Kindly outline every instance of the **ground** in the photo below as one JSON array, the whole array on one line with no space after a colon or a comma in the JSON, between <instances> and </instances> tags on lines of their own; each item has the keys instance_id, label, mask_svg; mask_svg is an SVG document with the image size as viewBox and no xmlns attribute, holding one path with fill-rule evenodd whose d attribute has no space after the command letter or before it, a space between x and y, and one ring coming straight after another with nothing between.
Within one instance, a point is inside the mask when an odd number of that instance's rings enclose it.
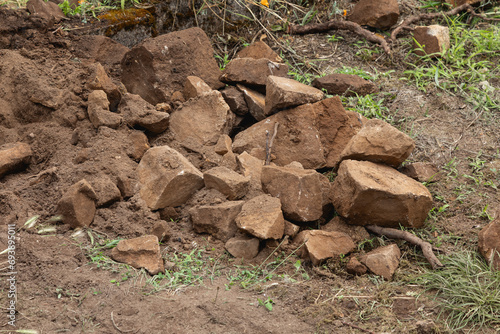
<instances>
[{"instance_id":1,"label":"ground","mask_svg":"<svg viewBox=\"0 0 500 334\"><path fill-rule=\"evenodd\" d=\"M149 212L133 197L98 210L90 229L77 233L64 224L55 224L56 230L48 234L22 226L34 215L39 215L40 224L50 225L57 202L67 187L84 177L92 180L104 176L113 177L112 169L126 173L137 163L122 157L126 132L95 131L85 117L87 90L88 63L74 56L70 45L79 39L70 33L46 31L25 15L0 7L0 18L14 17L12 29L0 30L10 41L0 40L0 140L0 144L16 141L28 142L34 151L32 162L25 170L4 176L0 181L0 249L7 248L7 223L16 224L16 276L17 300L16 329L32 329L44 333L362 333L416 333L418 321L433 321L440 332L451 332L432 291L428 292L414 280L428 269L420 250L404 242L374 237L359 252L365 251L379 244L397 242L402 251L402 260L393 280L388 282L374 275L353 276L346 273L341 260L331 260L318 268L298 259L288 245L265 245L258 257L250 262L235 261L224 250L222 243L207 236L194 234L183 208L178 219L172 220L172 239L161 246L170 277L149 275L144 271L115 263L108 258L114 240L146 235L160 214ZM345 68L357 69L375 81L380 90L373 101L344 99L346 108L370 107L416 141L416 149L408 160L434 163L444 173L441 181L427 185L434 198L434 207L424 228L414 232L438 248L440 256L452 255L463 250L477 250L477 232L495 217L500 198L498 192L500 159L499 151L498 77L488 80L494 107L469 100L458 90L440 88L432 83L423 91L406 71L421 60L410 53L410 36L405 32L393 46L392 58L353 33L343 31L297 36L266 34L255 27L246 34L247 41L266 35L265 40L288 61L299 80ZM67 110L54 113L46 106L32 107L23 96L48 82L59 89ZM211 40L222 59L221 49L231 56L241 43L232 44L215 34ZM418 13L419 2L407 1L401 8L403 16ZM14 332L5 312L0 322L0 331ZM3 282L0 303L4 309L8 302L8 284ZM477 20L467 28L489 30L490 24ZM488 325L476 331L483 333L496 333L495 325ZM40 177L35 175L54 167L54 172ZM116 79L120 69L113 67L110 72ZM498 56L486 60L498 64ZM490 69L498 76L498 66ZM7 268L2 268L2 275L6 278ZM419 66L430 66L422 61Z\"/></svg>"}]
</instances>

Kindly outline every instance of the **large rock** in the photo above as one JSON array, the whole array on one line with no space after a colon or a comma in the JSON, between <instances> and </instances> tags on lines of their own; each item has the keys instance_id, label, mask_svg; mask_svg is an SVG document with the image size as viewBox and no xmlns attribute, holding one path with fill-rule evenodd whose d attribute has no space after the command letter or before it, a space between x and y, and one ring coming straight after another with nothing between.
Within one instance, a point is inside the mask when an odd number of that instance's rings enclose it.
<instances>
[{"instance_id":1,"label":"large rock","mask_svg":"<svg viewBox=\"0 0 500 334\"><path fill-rule=\"evenodd\" d=\"M191 208L189 211L193 225L194 231L198 233L208 233L220 240L225 241L234 236L238 230L236 223L236 217L240 212L244 203L243 201L231 201L213 205L205 205Z\"/></svg>"},{"instance_id":2,"label":"large rock","mask_svg":"<svg viewBox=\"0 0 500 334\"><path fill-rule=\"evenodd\" d=\"M107 74L103 66L99 63L95 63L90 66L91 71L91 75L89 79L88 86L93 90L101 90L105 92L108 100L110 104L109 108L111 112L116 112L119 104L121 100L122 95L117 85L114 84Z\"/></svg>"},{"instance_id":3,"label":"large rock","mask_svg":"<svg viewBox=\"0 0 500 334\"><path fill-rule=\"evenodd\" d=\"M440 54L444 51L450 48L450 43L449 28L444 26L436 25L432 25L428 26L420 26L416 27L413 31L414 42L413 43L414 52L418 55L422 56L426 54L436 56Z\"/></svg>"},{"instance_id":4,"label":"large rock","mask_svg":"<svg viewBox=\"0 0 500 334\"><path fill-rule=\"evenodd\" d=\"M158 134L161 133L167 129L169 124L169 114L165 112L157 111L154 106L146 101L138 95L132 94L126 94L122 97L119 109L126 123L131 126L146 130L154 134Z\"/></svg>"},{"instance_id":5,"label":"large rock","mask_svg":"<svg viewBox=\"0 0 500 334\"><path fill-rule=\"evenodd\" d=\"M203 174L196 168L181 154L175 150L167 146L160 146L149 149L144 155L137 168L138 177L141 188L140 195L150 208L154 210L160 209L169 206L173 207L182 205L198 190L202 188L204 184L203 179Z\"/></svg>"},{"instance_id":6,"label":"large rock","mask_svg":"<svg viewBox=\"0 0 500 334\"><path fill-rule=\"evenodd\" d=\"M241 258L249 260L257 256L259 249L259 239L246 236L238 236L240 237L235 237L228 240L225 244L225 248L233 257L237 258Z\"/></svg>"},{"instance_id":7,"label":"large rock","mask_svg":"<svg viewBox=\"0 0 500 334\"><path fill-rule=\"evenodd\" d=\"M217 190L226 196L229 200L233 200L240 199L245 196L248 189L249 182L249 178L237 173L236 172L225 167L216 167L204 172L203 176L206 188L212 188Z\"/></svg>"},{"instance_id":8,"label":"large rock","mask_svg":"<svg viewBox=\"0 0 500 334\"><path fill-rule=\"evenodd\" d=\"M176 140L187 145L192 144L198 145L215 144L222 134L228 134L232 127L234 119L234 114L230 111L229 107L224 100L220 92L216 91L211 91L197 97L193 98L186 102L178 109L171 114L170 121L170 129Z\"/></svg>"},{"instance_id":9,"label":"large rock","mask_svg":"<svg viewBox=\"0 0 500 334\"><path fill-rule=\"evenodd\" d=\"M56 212L62 216L62 221L74 228L81 227L88 227L93 221L96 209L95 202L98 200L95 192L91 185L84 179L69 187L57 204Z\"/></svg>"},{"instance_id":10,"label":"large rock","mask_svg":"<svg viewBox=\"0 0 500 334\"><path fill-rule=\"evenodd\" d=\"M357 95L362 96L373 93L377 91L375 84L356 75L336 73L317 78L312 83L313 86L319 89L326 89L327 93L332 95L353 96Z\"/></svg>"},{"instance_id":11,"label":"large rock","mask_svg":"<svg viewBox=\"0 0 500 334\"><path fill-rule=\"evenodd\" d=\"M46 2L42 0L29 0L26 4L26 9L33 15L37 15L43 18L48 21L50 25L57 23L66 18L63 12L56 3L50 2Z\"/></svg>"},{"instance_id":12,"label":"large rock","mask_svg":"<svg viewBox=\"0 0 500 334\"><path fill-rule=\"evenodd\" d=\"M126 240L120 240L115 248L112 249L111 256L112 259L118 262L126 263L135 268L145 268L152 276L165 271L157 236L150 235L140 237Z\"/></svg>"},{"instance_id":13,"label":"large rock","mask_svg":"<svg viewBox=\"0 0 500 334\"><path fill-rule=\"evenodd\" d=\"M399 166L411 153L415 147L414 141L408 136L384 121L377 119L370 119L365 123L363 128L354 136L350 140L341 154L341 160L345 160L349 159L356 160L364 160L384 163L393 167Z\"/></svg>"},{"instance_id":14,"label":"large rock","mask_svg":"<svg viewBox=\"0 0 500 334\"><path fill-rule=\"evenodd\" d=\"M360 115L353 112L345 112L339 97L334 97L312 104L307 104L291 109L279 112L257 123L236 135L233 144L233 152L239 153L246 151L251 154L253 148L265 151L266 139L266 130L272 135L274 131L275 123L279 124L271 153L277 157L272 161L281 167L297 160L307 169L316 169L326 167L334 168L340 159L340 154L348 142L362 126Z\"/></svg>"},{"instance_id":15,"label":"large rock","mask_svg":"<svg viewBox=\"0 0 500 334\"><path fill-rule=\"evenodd\" d=\"M287 78L274 76L268 76L266 83L265 114L269 115L281 109L289 108L308 103L314 103L323 99L324 93L320 90L310 86L301 83L295 80Z\"/></svg>"},{"instance_id":16,"label":"large rock","mask_svg":"<svg viewBox=\"0 0 500 334\"><path fill-rule=\"evenodd\" d=\"M237 156L237 160L238 166L242 172L244 176L249 177L251 186L257 189L262 189L261 182L261 177L262 169L264 165L264 160L259 159L247 153L248 152L244 152Z\"/></svg>"},{"instance_id":17,"label":"large rock","mask_svg":"<svg viewBox=\"0 0 500 334\"><path fill-rule=\"evenodd\" d=\"M391 243L391 245L380 247L360 257L359 261L363 264L372 272L377 275L381 276L387 280L391 280L393 275L399 264L401 253L397 245Z\"/></svg>"},{"instance_id":18,"label":"large rock","mask_svg":"<svg viewBox=\"0 0 500 334\"><path fill-rule=\"evenodd\" d=\"M130 49L108 37L100 35L84 35L82 36L75 37L74 43L72 43L73 50L72 53L77 57L83 59L90 58L94 62L98 62L107 68L119 65L125 55Z\"/></svg>"},{"instance_id":19,"label":"large rock","mask_svg":"<svg viewBox=\"0 0 500 334\"><path fill-rule=\"evenodd\" d=\"M314 265L318 265L323 261L329 258L338 257L342 255L346 255L355 249L355 245L353 241L347 234L340 232L330 232L318 230L306 230L299 233L294 239L295 245L302 246L299 250L299 255L304 258L309 257Z\"/></svg>"},{"instance_id":20,"label":"large rock","mask_svg":"<svg viewBox=\"0 0 500 334\"><path fill-rule=\"evenodd\" d=\"M360 25L364 25L383 30L388 29L397 23L400 14L398 2L397 0L380 0L376 1L370 0L359 0L348 17L350 21L358 23Z\"/></svg>"},{"instance_id":21,"label":"large rock","mask_svg":"<svg viewBox=\"0 0 500 334\"><path fill-rule=\"evenodd\" d=\"M150 103L155 105L162 102L166 102L168 97L175 91L182 91L187 76L197 76L207 83L213 89L218 89L224 86L219 80L220 70L213 55L214 53L209 39L202 29L195 27L180 31L177 31L147 39L127 53L122 60L122 81L130 93L137 94Z\"/></svg>"},{"instance_id":22,"label":"large rock","mask_svg":"<svg viewBox=\"0 0 500 334\"><path fill-rule=\"evenodd\" d=\"M16 171L25 166L29 161L32 155L32 151L29 145L25 143L19 142L11 143L0 146L0 177L7 173Z\"/></svg>"},{"instance_id":23,"label":"large rock","mask_svg":"<svg viewBox=\"0 0 500 334\"><path fill-rule=\"evenodd\" d=\"M479 237L478 244L479 251L481 255L485 258L488 263L492 263L493 268L500 271L500 218L498 217L487 225L479 232L478 237Z\"/></svg>"},{"instance_id":24,"label":"large rock","mask_svg":"<svg viewBox=\"0 0 500 334\"><path fill-rule=\"evenodd\" d=\"M269 60L273 62L282 62L282 58L268 46L265 42L261 41L257 41L244 48L236 54L236 58L248 58L259 59L264 58Z\"/></svg>"},{"instance_id":25,"label":"large rock","mask_svg":"<svg viewBox=\"0 0 500 334\"><path fill-rule=\"evenodd\" d=\"M425 186L387 166L366 161L345 160L341 164L332 188L332 202L337 212L342 216L348 219L349 223L360 225L368 225L372 224L389 227L399 227L399 225L412 228L422 227L429 211L432 207L432 196Z\"/></svg>"},{"instance_id":26,"label":"large rock","mask_svg":"<svg viewBox=\"0 0 500 334\"><path fill-rule=\"evenodd\" d=\"M101 126L106 126L114 129L118 128L122 121L122 117L119 115L110 111L109 110L109 102L106 93L102 90L95 90L90 93L88 97L88 115L91 122L95 128L99 128Z\"/></svg>"},{"instance_id":27,"label":"large rock","mask_svg":"<svg viewBox=\"0 0 500 334\"><path fill-rule=\"evenodd\" d=\"M247 58L235 58L228 63L221 77L221 81L229 83L239 83L249 85L265 86L268 75L286 77L288 73L288 67L286 64L273 62L264 58L259 59Z\"/></svg>"},{"instance_id":28,"label":"large rock","mask_svg":"<svg viewBox=\"0 0 500 334\"><path fill-rule=\"evenodd\" d=\"M281 204L279 199L266 195L261 195L256 197L255 197L244 204L240 213L236 218L236 224L240 229L261 239L280 239L284 233L284 218L281 209Z\"/></svg>"}]
</instances>

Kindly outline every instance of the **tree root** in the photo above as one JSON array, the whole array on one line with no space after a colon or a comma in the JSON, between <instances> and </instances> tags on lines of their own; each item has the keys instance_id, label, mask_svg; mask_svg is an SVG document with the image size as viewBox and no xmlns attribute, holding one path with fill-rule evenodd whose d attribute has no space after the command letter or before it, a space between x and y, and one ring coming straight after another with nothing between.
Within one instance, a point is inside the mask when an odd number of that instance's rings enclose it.
<instances>
[{"instance_id":1,"label":"tree root","mask_svg":"<svg viewBox=\"0 0 500 334\"><path fill-rule=\"evenodd\" d=\"M398 230L398 229L382 227L374 225L365 226L366 229L377 234L386 236L390 238L402 239L414 245L419 246L422 250L423 254L427 260L431 265L432 269L440 268L444 266L434 254L432 246L429 242L424 241L418 237L406 231Z\"/></svg>"}]
</instances>

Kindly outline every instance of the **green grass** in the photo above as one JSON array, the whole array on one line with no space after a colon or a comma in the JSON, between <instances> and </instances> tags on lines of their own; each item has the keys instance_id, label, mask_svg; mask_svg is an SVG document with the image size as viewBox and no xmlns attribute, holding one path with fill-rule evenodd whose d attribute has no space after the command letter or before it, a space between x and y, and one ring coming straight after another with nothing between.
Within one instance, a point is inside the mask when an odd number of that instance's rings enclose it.
<instances>
[{"instance_id":1,"label":"green grass","mask_svg":"<svg viewBox=\"0 0 500 334\"><path fill-rule=\"evenodd\" d=\"M344 105L347 110L351 110L357 112L370 119L372 118L376 118L388 121L390 112L388 108L384 104L386 98L383 96L388 94L375 93L362 96L357 94L353 97L342 97Z\"/></svg>"}]
</instances>

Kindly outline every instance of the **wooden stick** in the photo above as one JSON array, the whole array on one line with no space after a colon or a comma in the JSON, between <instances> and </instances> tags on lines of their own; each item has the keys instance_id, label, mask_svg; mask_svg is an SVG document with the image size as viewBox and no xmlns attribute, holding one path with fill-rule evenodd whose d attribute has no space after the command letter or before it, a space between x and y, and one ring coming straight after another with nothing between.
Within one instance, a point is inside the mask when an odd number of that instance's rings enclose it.
<instances>
[{"instance_id":1,"label":"wooden stick","mask_svg":"<svg viewBox=\"0 0 500 334\"><path fill-rule=\"evenodd\" d=\"M276 122L274 128L274 132L270 140L269 139L269 132L266 131L266 158L265 165L269 165L270 164L272 148L274 140L276 136L279 124L280 123Z\"/></svg>"}]
</instances>

